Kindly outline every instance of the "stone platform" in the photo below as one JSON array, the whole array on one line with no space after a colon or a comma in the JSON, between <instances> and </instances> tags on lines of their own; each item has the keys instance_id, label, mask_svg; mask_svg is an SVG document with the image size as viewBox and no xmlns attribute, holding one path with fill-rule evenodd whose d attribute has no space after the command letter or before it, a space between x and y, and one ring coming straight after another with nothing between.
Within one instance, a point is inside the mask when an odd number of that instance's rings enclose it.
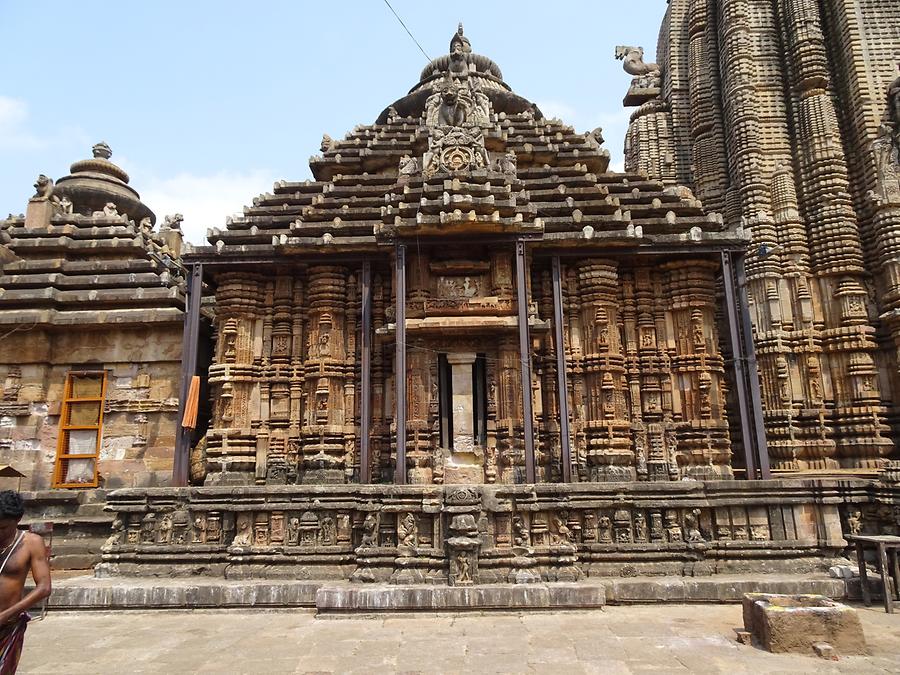
<instances>
[{"instance_id":1,"label":"stone platform","mask_svg":"<svg viewBox=\"0 0 900 675\"><path fill-rule=\"evenodd\" d=\"M223 579L286 579L328 582L364 582L396 586L489 585L529 582L556 583L608 577L704 577L708 575L818 574L833 564L843 549L841 506L869 498L865 481L814 480L720 481L486 485L337 485L233 486L117 490L109 495L107 509L115 514L114 532L104 547L98 574L106 576L211 577Z\"/></svg>"},{"instance_id":2,"label":"stone platform","mask_svg":"<svg viewBox=\"0 0 900 675\"><path fill-rule=\"evenodd\" d=\"M824 576L759 575L717 575L703 578L671 577L597 578L575 583L497 584L459 587L428 585L355 584L344 582L277 580L227 580L204 578L178 579L74 577L56 581L49 605L50 609L77 610L275 608L315 608L319 614L424 611L546 610L589 609L612 604L710 602L740 602L744 594L750 592L781 593L814 593L837 599L846 598L845 581Z\"/></svg>"}]
</instances>

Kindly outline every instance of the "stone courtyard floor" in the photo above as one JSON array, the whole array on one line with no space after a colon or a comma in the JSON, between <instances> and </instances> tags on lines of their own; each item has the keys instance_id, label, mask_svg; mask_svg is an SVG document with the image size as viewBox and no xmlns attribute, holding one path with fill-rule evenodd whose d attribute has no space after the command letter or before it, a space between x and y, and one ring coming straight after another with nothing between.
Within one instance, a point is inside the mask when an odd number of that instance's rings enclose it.
<instances>
[{"instance_id":1,"label":"stone courtyard floor","mask_svg":"<svg viewBox=\"0 0 900 675\"><path fill-rule=\"evenodd\" d=\"M28 629L19 673L267 673L333 672L338 673L555 673L620 673L643 672L746 673L805 672L828 673L900 672L900 614L888 615L878 608L858 607L871 656L842 657L839 661L826 661L813 656L775 655L736 642L734 628L742 625L741 605L678 605L618 606L589 611L472 614L458 615L420 614L316 618L311 610L253 611L249 610L195 611L51 612L45 620L33 622Z\"/></svg>"}]
</instances>

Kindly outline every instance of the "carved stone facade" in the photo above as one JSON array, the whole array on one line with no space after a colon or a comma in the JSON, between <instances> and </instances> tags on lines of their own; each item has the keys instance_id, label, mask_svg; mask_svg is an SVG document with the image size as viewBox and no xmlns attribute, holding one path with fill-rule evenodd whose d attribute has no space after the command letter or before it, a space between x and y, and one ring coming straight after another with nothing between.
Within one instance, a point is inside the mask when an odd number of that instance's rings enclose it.
<instances>
[{"instance_id":1,"label":"carved stone facade","mask_svg":"<svg viewBox=\"0 0 900 675\"><path fill-rule=\"evenodd\" d=\"M119 490L108 501L119 516L104 551L100 574L147 574L164 565L166 574L213 574L233 578L350 579L361 582L477 584L546 581L577 581L586 577L661 574L698 576L760 569L795 573L816 570L832 561L844 546L838 500L863 498L863 483L815 482L819 495L830 498L828 506L809 497L813 482L683 482L675 484L492 486L302 486L144 490Z\"/></svg>"},{"instance_id":2,"label":"carved stone facade","mask_svg":"<svg viewBox=\"0 0 900 675\"><path fill-rule=\"evenodd\" d=\"M688 189L665 187L638 174L611 174L600 133L579 134L510 91L493 62L476 55L461 31L454 36L450 56L435 61L412 92L389 107L374 125L357 127L345 139L323 142L324 155L310 160L315 182L279 182L223 230L210 230L208 247L197 249L186 259L201 265L215 291L217 341L209 378L214 405L206 445L206 485L354 483L369 475L374 481L428 484L525 482L532 461L538 482L557 482L571 468L572 481L599 482L731 478L732 468L721 316L716 308L722 251L741 251L745 233L707 214ZM565 439L560 426L559 349L563 348L571 434ZM553 257L560 260L563 345L555 345ZM405 408L404 468L397 470L398 397ZM398 337L397 274L404 276L403 335ZM397 383L398 343L403 343L404 381ZM369 296L372 310L370 325L363 325L362 308ZM370 420L361 420L364 396L371 402ZM363 337L372 342L364 375ZM525 438L530 432L536 441L533 461ZM366 434L371 448L363 458L361 435ZM523 396L523 362L531 373ZM524 263L523 290L516 276ZM534 412L526 425L525 404Z\"/></svg>"},{"instance_id":3,"label":"carved stone facade","mask_svg":"<svg viewBox=\"0 0 900 675\"><path fill-rule=\"evenodd\" d=\"M875 1L737 0L672 0L664 19L658 53L662 84L660 92L639 102L626 139L626 169L646 171L650 178L691 186L708 210L724 213L726 223L753 232L747 263L748 289L761 382L768 451L774 469L788 471L844 471L871 475L889 456L897 457L900 325L900 292L894 231L900 226L900 161L897 131L900 114L900 80L896 79L900 51L900 5Z\"/></svg>"}]
</instances>

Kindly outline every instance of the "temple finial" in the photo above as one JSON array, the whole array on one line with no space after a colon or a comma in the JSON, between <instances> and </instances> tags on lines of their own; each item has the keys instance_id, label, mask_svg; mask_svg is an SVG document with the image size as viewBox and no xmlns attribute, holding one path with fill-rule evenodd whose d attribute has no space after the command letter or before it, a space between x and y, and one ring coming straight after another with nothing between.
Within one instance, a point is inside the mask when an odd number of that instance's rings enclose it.
<instances>
[{"instance_id":1,"label":"temple finial","mask_svg":"<svg viewBox=\"0 0 900 675\"><path fill-rule=\"evenodd\" d=\"M463 53L471 53L472 51L471 44L468 38L464 36L463 28L463 24L460 22L457 30L450 42L450 54L457 50Z\"/></svg>"},{"instance_id":2,"label":"temple finial","mask_svg":"<svg viewBox=\"0 0 900 675\"><path fill-rule=\"evenodd\" d=\"M102 141L92 146L92 153L94 158L100 158L108 160L111 156L112 152L108 144Z\"/></svg>"}]
</instances>

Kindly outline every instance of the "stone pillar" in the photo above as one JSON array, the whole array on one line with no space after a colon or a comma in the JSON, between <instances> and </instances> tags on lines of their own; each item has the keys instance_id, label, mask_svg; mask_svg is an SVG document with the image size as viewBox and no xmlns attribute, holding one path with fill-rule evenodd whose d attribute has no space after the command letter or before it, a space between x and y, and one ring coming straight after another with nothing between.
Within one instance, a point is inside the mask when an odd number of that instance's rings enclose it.
<instances>
[{"instance_id":1,"label":"stone pillar","mask_svg":"<svg viewBox=\"0 0 900 675\"><path fill-rule=\"evenodd\" d=\"M474 438L475 431L474 424L473 366L476 359L476 353L453 353L446 356L451 370L452 404L452 423L453 435L450 456L444 467L444 482L448 484L459 483L480 483L484 481L483 462L483 449L477 447Z\"/></svg>"}]
</instances>

